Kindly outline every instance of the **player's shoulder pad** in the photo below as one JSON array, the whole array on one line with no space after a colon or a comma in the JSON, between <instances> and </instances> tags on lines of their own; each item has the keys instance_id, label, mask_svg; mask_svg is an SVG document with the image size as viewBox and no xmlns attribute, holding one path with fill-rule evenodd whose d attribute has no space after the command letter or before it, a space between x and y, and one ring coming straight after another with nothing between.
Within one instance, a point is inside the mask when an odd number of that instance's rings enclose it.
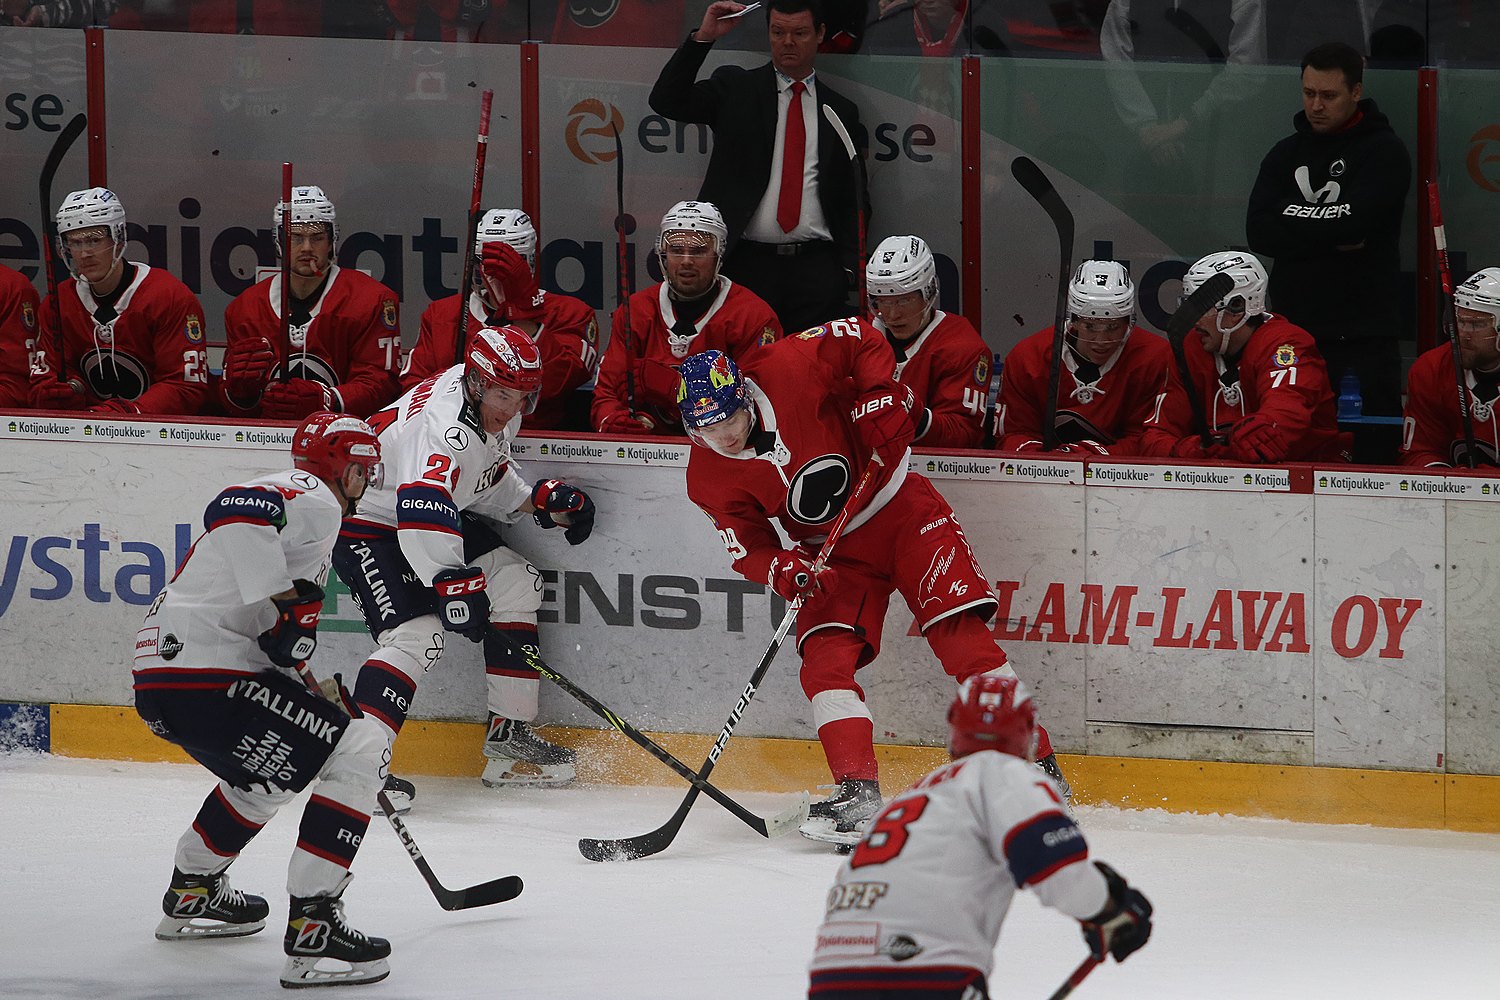
<instances>
[{"instance_id":1,"label":"player's shoulder pad","mask_svg":"<svg viewBox=\"0 0 1500 1000\"><path fill-rule=\"evenodd\" d=\"M286 526L286 498L276 488L264 486L233 486L222 491L205 509L204 524L206 532L230 524L247 524L272 526L279 532Z\"/></svg>"}]
</instances>

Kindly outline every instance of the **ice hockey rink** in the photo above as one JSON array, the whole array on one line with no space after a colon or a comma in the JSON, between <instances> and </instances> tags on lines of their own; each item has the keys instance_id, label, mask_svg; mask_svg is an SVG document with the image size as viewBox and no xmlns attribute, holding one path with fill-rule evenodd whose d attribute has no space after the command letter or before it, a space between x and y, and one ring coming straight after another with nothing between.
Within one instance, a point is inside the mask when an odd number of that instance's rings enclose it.
<instances>
[{"instance_id":1,"label":"ice hockey rink","mask_svg":"<svg viewBox=\"0 0 1500 1000\"><path fill-rule=\"evenodd\" d=\"M527 884L520 898L491 907L450 913L439 908L390 828L377 816L359 855L346 901L353 926L392 939L391 977L373 986L340 988L339 996L564 1000L763 1000L806 996L805 965L837 858L798 836L764 841L715 804L701 799L674 845L654 858L602 865L581 858L576 838L638 835L665 822L687 787L600 787L492 792L472 780L427 778L407 823L442 881L453 888L516 872ZM1157 908L1153 941L1123 965L1100 966L1073 994L1074 998L1408 998L1428 996L1500 997L1495 954L1500 935L1500 836L1439 831L1407 831L1084 807L1079 814L1093 850L1146 892ZM0 755L4 865L0 876L0 996L8 1000L278 997L285 868L300 812L300 799L267 827L232 869L234 885L269 897L273 917L261 934L234 940L163 943L152 938L176 840L213 781L193 766L89 761L20 752ZM1043 1000L1085 956L1077 925L1022 894L1005 925L990 986L993 997ZM767 814L786 803L785 796L746 794L744 804Z\"/></svg>"}]
</instances>

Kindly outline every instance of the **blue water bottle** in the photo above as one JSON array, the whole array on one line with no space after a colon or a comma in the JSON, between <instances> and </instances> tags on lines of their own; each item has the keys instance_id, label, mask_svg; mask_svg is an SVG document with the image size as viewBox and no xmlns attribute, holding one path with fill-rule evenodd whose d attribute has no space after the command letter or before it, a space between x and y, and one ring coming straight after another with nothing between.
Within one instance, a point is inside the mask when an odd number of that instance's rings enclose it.
<instances>
[{"instance_id":1,"label":"blue water bottle","mask_svg":"<svg viewBox=\"0 0 1500 1000\"><path fill-rule=\"evenodd\" d=\"M1362 399L1359 378L1353 370L1346 370L1339 383L1339 393L1337 401L1337 419L1341 421L1359 420L1362 415Z\"/></svg>"}]
</instances>

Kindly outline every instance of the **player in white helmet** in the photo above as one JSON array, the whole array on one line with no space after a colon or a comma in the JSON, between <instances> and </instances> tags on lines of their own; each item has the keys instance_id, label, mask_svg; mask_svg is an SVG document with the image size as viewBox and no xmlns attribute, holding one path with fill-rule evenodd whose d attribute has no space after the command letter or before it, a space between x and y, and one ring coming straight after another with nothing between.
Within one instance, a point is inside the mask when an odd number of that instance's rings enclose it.
<instances>
[{"instance_id":1,"label":"player in white helmet","mask_svg":"<svg viewBox=\"0 0 1500 1000\"><path fill-rule=\"evenodd\" d=\"M485 786L566 784L574 775L574 751L547 741L528 725L537 714L539 674L528 659L539 648L537 613L541 604L541 576L523 556L505 545L501 531L529 516L542 529L564 524L566 541L576 545L588 538L593 526L594 504L582 490L554 478L527 483L510 450L523 416L535 407L545 380L540 350L521 328L479 328L462 362L421 383L371 420L379 429L387 473L381 486L368 491L342 533L333 559L340 576L356 597L377 648L360 670L353 697L365 713L379 721L392 742L402 728L418 682L441 656L449 632L483 645L488 723L483 749ZM394 790L410 795L411 785L403 781Z\"/></svg>"},{"instance_id":2,"label":"player in white helmet","mask_svg":"<svg viewBox=\"0 0 1500 1000\"><path fill-rule=\"evenodd\" d=\"M398 396L397 374L402 360L398 296L381 282L355 270L342 268L335 262L340 234L335 207L319 186L301 185L293 188L290 224L290 358L282 358L281 274L264 279L233 299L225 311L227 345L217 399L227 414L293 420L319 409L349 412L365 418ZM278 256L283 210L279 200L272 214Z\"/></svg>"},{"instance_id":3,"label":"player in white helmet","mask_svg":"<svg viewBox=\"0 0 1500 1000\"><path fill-rule=\"evenodd\" d=\"M330 555L343 518L379 474L380 444L371 426L351 416L322 412L310 416L292 436L293 468L223 489L204 511L205 529L166 588L154 600L136 637L134 668L135 707L153 733L184 748L221 780L176 844L173 873L155 936L167 942L250 935L262 929L270 910L265 899L231 888L226 870L277 811L310 786L286 880L291 905L284 940L283 986L298 987L376 982L388 975L389 942L360 933L345 922L341 898L385 771L388 747L380 725L353 709L337 673L311 671Z\"/></svg>"},{"instance_id":4,"label":"player in white helmet","mask_svg":"<svg viewBox=\"0 0 1500 1000\"><path fill-rule=\"evenodd\" d=\"M1148 455L1196 459L1223 459L1252 464L1294 461L1347 461L1351 438L1338 430L1334 399L1324 362L1308 332L1265 309L1267 274L1258 260L1247 251L1224 251L1207 255L1191 265L1183 279L1183 295L1188 297L1213 275L1226 274L1234 281L1231 290L1201 316L1183 345L1191 383L1185 386L1175 368L1166 399L1148 422L1141 449ZM1201 403L1195 408L1187 393L1195 394Z\"/></svg>"},{"instance_id":5,"label":"player in white helmet","mask_svg":"<svg viewBox=\"0 0 1500 1000\"><path fill-rule=\"evenodd\" d=\"M610 339L598 374L591 415L593 429L606 433L682 434L682 425L676 409L677 365L690 354L717 348L740 358L782 336L781 326L770 306L752 292L721 274L728 232L718 208L704 201L683 201L672 206L663 216L657 243L657 255L664 281L636 292L611 316Z\"/></svg>"},{"instance_id":6,"label":"player in white helmet","mask_svg":"<svg viewBox=\"0 0 1500 1000\"><path fill-rule=\"evenodd\" d=\"M1500 395L1500 268L1492 267L1477 271L1454 290L1454 318L1461 357L1462 379L1455 370L1451 343L1431 348L1416 359L1408 375L1402 456L1402 465L1429 467L1469 467L1472 457L1474 467L1500 465L1500 426L1497 422L1497 399ZM1472 451L1460 406L1460 382L1471 405Z\"/></svg>"},{"instance_id":7,"label":"player in white helmet","mask_svg":"<svg viewBox=\"0 0 1500 1000\"><path fill-rule=\"evenodd\" d=\"M1089 847L1056 793L1035 771L1036 709L1025 684L1013 677L985 674L964 681L948 711L950 763L938 768L884 806L833 879L811 962L809 996L834 1000L984 1000L1004 920L1018 891L1029 888L1046 905L1078 920L1093 958L1121 962L1149 941L1153 908L1145 896L1104 862L1089 863Z\"/></svg>"},{"instance_id":8,"label":"player in white helmet","mask_svg":"<svg viewBox=\"0 0 1500 1000\"><path fill-rule=\"evenodd\" d=\"M466 327L513 325L525 331L541 349L544 379L537 407L525 420L527 428L586 429L588 399L578 390L595 376L599 362L598 326L594 309L576 297L539 289L536 279L538 236L529 214L514 207L486 210L476 230L473 289L434 301L423 313L417 342L407 355L401 385L408 390L425 379L450 367L455 362L460 304L467 303Z\"/></svg>"},{"instance_id":9,"label":"player in white helmet","mask_svg":"<svg viewBox=\"0 0 1500 1000\"><path fill-rule=\"evenodd\" d=\"M1066 320L1054 420L1059 453L1129 455L1138 453L1146 422L1165 392L1172 359L1167 341L1135 326L1138 293L1123 263L1110 260L1087 260L1074 272L1068 287ZM1050 383L1054 332L1050 326L1020 341L1006 358L995 417L995 446L1004 451L1031 451L1043 448L1047 410L1046 391Z\"/></svg>"},{"instance_id":10,"label":"player in white helmet","mask_svg":"<svg viewBox=\"0 0 1500 1000\"><path fill-rule=\"evenodd\" d=\"M41 329L32 354L28 405L34 408L76 410L122 414L198 414L207 396L208 372L202 309L196 297L182 282L164 270L126 260L127 224L125 209L113 191L98 187L69 193L57 211L58 253L72 276L59 284L55 303L50 296L41 309ZM62 357L58 357L57 317L60 313L63 333Z\"/></svg>"},{"instance_id":11,"label":"player in white helmet","mask_svg":"<svg viewBox=\"0 0 1500 1000\"><path fill-rule=\"evenodd\" d=\"M866 288L876 329L884 333L895 354L897 380L913 390L922 407L913 444L917 447L978 447L982 442L991 371L991 353L979 334L964 317L943 311L938 304L939 285L935 258L925 241L914 235L888 237L879 244L869 258L866 269Z\"/></svg>"}]
</instances>

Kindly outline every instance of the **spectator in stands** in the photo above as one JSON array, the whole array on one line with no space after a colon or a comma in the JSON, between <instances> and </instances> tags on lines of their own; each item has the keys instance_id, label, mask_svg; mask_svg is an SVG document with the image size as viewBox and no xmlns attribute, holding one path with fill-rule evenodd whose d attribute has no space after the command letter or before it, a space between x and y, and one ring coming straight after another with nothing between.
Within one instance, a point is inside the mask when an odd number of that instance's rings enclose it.
<instances>
[{"instance_id":1,"label":"spectator in stands","mask_svg":"<svg viewBox=\"0 0 1500 1000\"><path fill-rule=\"evenodd\" d=\"M1070 282L1054 423L1058 452L1078 454L1139 455L1147 421L1162 403L1171 374L1172 356L1166 340L1134 325L1137 303L1136 290L1124 265L1115 261L1083 261ZM1050 326L1020 341L1007 356L997 404L994 434L997 449L1021 453L1045 448L1046 396L1050 384L1054 330Z\"/></svg>"},{"instance_id":2,"label":"spectator in stands","mask_svg":"<svg viewBox=\"0 0 1500 1000\"><path fill-rule=\"evenodd\" d=\"M207 397L208 371L202 309L196 297L181 281L164 270L126 260L126 210L112 191L98 187L69 193L56 216L59 254L72 276L60 283L55 307L50 296L41 308L41 332L33 358L29 403L36 409L86 410L97 413L132 414L199 414ZM62 323L62 357L57 357L57 315Z\"/></svg>"},{"instance_id":3,"label":"spectator in stands","mask_svg":"<svg viewBox=\"0 0 1500 1000\"><path fill-rule=\"evenodd\" d=\"M0 409L22 409L26 407L30 383L29 376L37 344L39 296L31 282L14 269L0 265Z\"/></svg>"},{"instance_id":4,"label":"spectator in stands","mask_svg":"<svg viewBox=\"0 0 1500 1000\"><path fill-rule=\"evenodd\" d=\"M918 55L942 58L967 54L1078 57L1099 58L1099 27L1109 0L881 0L866 30L861 50L868 53Z\"/></svg>"},{"instance_id":5,"label":"spectator in stands","mask_svg":"<svg viewBox=\"0 0 1500 1000\"><path fill-rule=\"evenodd\" d=\"M541 353L544 375L537 408L523 419L527 428L588 430L587 402L577 390L596 375L599 363L598 326L594 310L579 298L540 290L534 276L538 236L529 216L517 208L487 210L476 231L473 289L467 290L467 329L471 332L481 326L517 326L535 341ZM457 339L460 294L434 301L422 314L417 342L407 357L402 374L402 392L459 362Z\"/></svg>"},{"instance_id":6,"label":"spectator in stands","mask_svg":"<svg viewBox=\"0 0 1500 1000\"><path fill-rule=\"evenodd\" d=\"M1402 465L1424 467L1469 467L1471 455L1475 468L1500 466L1500 425L1497 421L1497 407L1500 403L1500 268L1491 267L1473 274L1454 291L1455 318L1466 396L1471 402L1472 450L1463 418L1451 344L1442 344L1423 353L1413 364L1408 375L1404 444L1401 454Z\"/></svg>"},{"instance_id":7,"label":"spectator in stands","mask_svg":"<svg viewBox=\"0 0 1500 1000\"><path fill-rule=\"evenodd\" d=\"M401 348L397 294L364 273L335 264L339 233L334 205L318 186L299 186L293 189L290 226L289 358L283 358L282 275L265 278L235 298L225 310L226 346L219 396L226 414L298 421L323 409L367 417L397 398ZM272 215L279 249L282 209L279 201Z\"/></svg>"},{"instance_id":8,"label":"spectator in stands","mask_svg":"<svg viewBox=\"0 0 1500 1000\"><path fill-rule=\"evenodd\" d=\"M680 380L675 367L688 355L714 349L744 357L781 337L782 329L772 309L754 293L719 273L728 232L717 208L707 202L686 201L673 206L664 216L656 249L665 281L634 293L611 317L611 337L598 373L592 412L593 428L604 433L684 434L676 401Z\"/></svg>"}]
</instances>

